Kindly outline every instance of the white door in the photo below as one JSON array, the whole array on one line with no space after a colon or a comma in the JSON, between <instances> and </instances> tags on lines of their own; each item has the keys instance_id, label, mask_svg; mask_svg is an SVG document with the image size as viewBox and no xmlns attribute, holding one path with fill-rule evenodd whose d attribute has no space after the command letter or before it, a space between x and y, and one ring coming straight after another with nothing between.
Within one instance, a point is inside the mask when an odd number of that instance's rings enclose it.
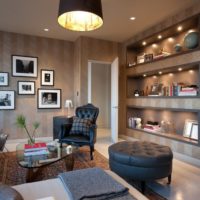
<instances>
[{"instance_id":1,"label":"white door","mask_svg":"<svg viewBox=\"0 0 200 200\"><path fill-rule=\"evenodd\" d=\"M112 142L116 143L118 140L118 81L119 67L118 58L116 58L111 65L111 136Z\"/></svg>"}]
</instances>

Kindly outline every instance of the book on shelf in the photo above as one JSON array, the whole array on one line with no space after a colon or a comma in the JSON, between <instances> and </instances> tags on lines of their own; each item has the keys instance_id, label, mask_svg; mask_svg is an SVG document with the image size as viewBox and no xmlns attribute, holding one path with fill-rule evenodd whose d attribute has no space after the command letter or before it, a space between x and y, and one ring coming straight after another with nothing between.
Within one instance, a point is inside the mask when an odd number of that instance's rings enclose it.
<instances>
[{"instance_id":1,"label":"book on shelf","mask_svg":"<svg viewBox=\"0 0 200 200\"><path fill-rule=\"evenodd\" d=\"M41 155L45 155L49 154L49 151L45 149L46 150L43 149L41 150L34 151L24 152L24 156L34 156Z\"/></svg>"},{"instance_id":2,"label":"book on shelf","mask_svg":"<svg viewBox=\"0 0 200 200\"><path fill-rule=\"evenodd\" d=\"M46 143L42 142L38 143L36 143L32 145L30 144L25 144L24 147L25 152L34 151L43 150L47 150L47 146Z\"/></svg>"}]
</instances>

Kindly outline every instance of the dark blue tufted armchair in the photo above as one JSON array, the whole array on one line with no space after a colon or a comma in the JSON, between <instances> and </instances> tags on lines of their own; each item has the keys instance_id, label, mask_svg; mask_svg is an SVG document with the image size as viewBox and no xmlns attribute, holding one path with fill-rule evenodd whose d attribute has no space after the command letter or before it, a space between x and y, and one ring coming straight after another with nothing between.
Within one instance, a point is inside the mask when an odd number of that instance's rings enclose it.
<instances>
[{"instance_id":1,"label":"dark blue tufted armchair","mask_svg":"<svg viewBox=\"0 0 200 200\"><path fill-rule=\"evenodd\" d=\"M87 135L85 135L79 132L77 133L73 133L73 134L70 132L72 128L73 122L73 121L66 124L64 124L61 126L61 130L59 138L59 141L62 147L62 143L64 143L76 145L81 146L86 146L84 145L90 146L90 156L92 161L93 159L93 157L94 145L96 141L96 128L97 130L96 122L99 112L99 108L98 108L91 104L86 104L88 105L81 106L76 108L76 117L80 118L81 119L89 119L91 120L91 124L89 128L89 134Z\"/></svg>"}]
</instances>

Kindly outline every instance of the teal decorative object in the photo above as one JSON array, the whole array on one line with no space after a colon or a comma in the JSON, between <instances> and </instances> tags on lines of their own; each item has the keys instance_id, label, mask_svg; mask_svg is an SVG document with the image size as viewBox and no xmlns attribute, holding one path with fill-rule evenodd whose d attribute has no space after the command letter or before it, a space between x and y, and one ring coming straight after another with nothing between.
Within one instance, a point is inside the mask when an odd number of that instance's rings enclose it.
<instances>
[{"instance_id":1,"label":"teal decorative object","mask_svg":"<svg viewBox=\"0 0 200 200\"><path fill-rule=\"evenodd\" d=\"M186 35L184 39L184 46L188 49L193 49L197 47L198 47L199 41L199 33L196 31L192 31L194 32L190 32L187 34Z\"/></svg>"},{"instance_id":2,"label":"teal decorative object","mask_svg":"<svg viewBox=\"0 0 200 200\"><path fill-rule=\"evenodd\" d=\"M181 45L177 43L174 47L175 51L178 52L182 51L182 46Z\"/></svg>"}]
</instances>

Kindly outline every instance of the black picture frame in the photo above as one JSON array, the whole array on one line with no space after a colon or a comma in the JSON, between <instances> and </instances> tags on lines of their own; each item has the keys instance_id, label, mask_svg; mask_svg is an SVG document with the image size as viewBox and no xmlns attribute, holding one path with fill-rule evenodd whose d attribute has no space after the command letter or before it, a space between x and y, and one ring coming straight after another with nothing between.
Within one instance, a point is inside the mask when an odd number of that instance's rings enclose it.
<instances>
[{"instance_id":1,"label":"black picture frame","mask_svg":"<svg viewBox=\"0 0 200 200\"><path fill-rule=\"evenodd\" d=\"M54 86L54 70L41 69L41 86Z\"/></svg>"},{"instance_id":2,"label":"black picture frame","mask_svg":"<svg viewBox=\"0 0 200 200\"><path fill-rule=\"evenodd\" d=\"M0 72L0 87L4 87L9 86L9 73L7 72Z\"/></svg>"},{"instance_id":3,"label":"black picture frame","mask_svg":"<svg viewBox=\"0 0 200 200\"><path fill-rule=\"evenodd\" d=\"M0 92L0 110L13 110L15 109L16 95L14 90L3 90L1 91Z\"/></svg>"},{"instance_id":4,"label":"black picture frame","mask_svg":"<svg viewBox=\"0 0 200 200\"><path fill-rule=\"evenodd\" d=\"M18 95L35 95L35 81L18 81Z\"/></svg>"},{"instance_id":5,"label":"black picture frame","mask_svg":"<svg viewBox=\"0 0 200 200\"><path fill-rule=\"evenodd\" d=\"M60 109L62 104L61 105L62 93L61 89L48 89L38 88L37 93L37 105L38 109Z\"/></svg>"},{"instance_id":6,"label":"black picture frame","mask_svg":"<svg viewBox=\"0 0 200 200\"><path fill-rule=\"evenodd\" d=\"M15 77L32 77L37 78L38 68L38 59L37 57L25 56L16 55L12 55L12 76Z\"/></svg>"}]
</instances>

